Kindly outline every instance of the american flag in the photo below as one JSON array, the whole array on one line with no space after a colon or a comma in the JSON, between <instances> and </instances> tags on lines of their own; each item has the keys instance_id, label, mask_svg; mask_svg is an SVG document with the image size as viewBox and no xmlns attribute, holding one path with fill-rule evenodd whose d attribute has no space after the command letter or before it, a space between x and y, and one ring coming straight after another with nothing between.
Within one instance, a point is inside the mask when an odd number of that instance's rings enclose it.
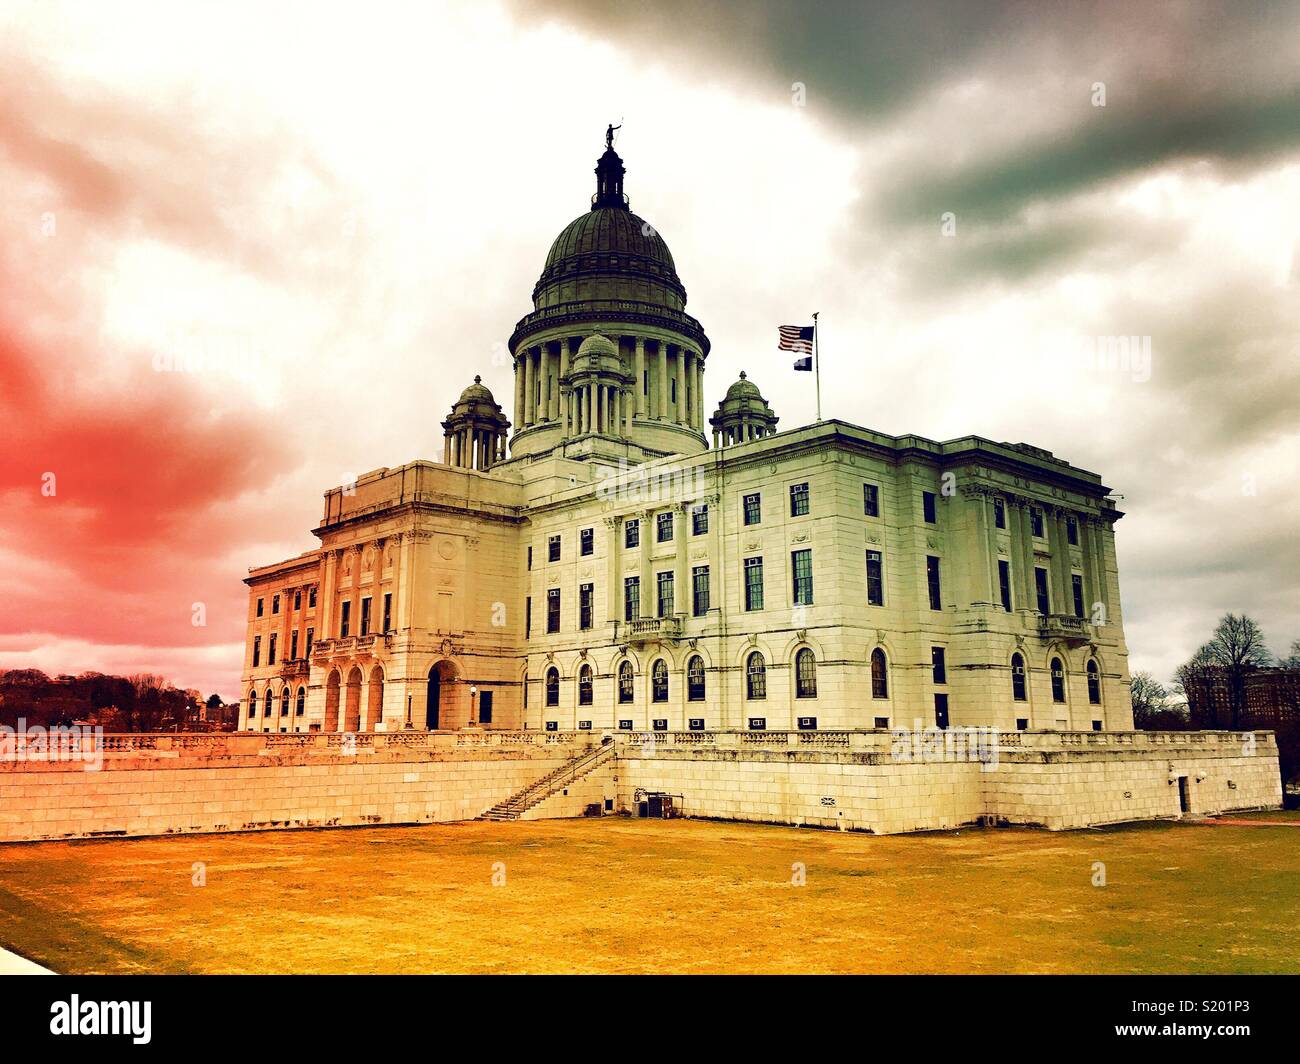
<instances>
[{"instance_id":1,"label":"american flag","mask_svg":"<svg viewBox=\"0 0 1300 1064\"><path fill-rule=\"evenodd\" d=\"M814 332L814 326L779 326L779 350L789 351L808 355L812 355L812 348Z\"/></svg>"}]
</instances>

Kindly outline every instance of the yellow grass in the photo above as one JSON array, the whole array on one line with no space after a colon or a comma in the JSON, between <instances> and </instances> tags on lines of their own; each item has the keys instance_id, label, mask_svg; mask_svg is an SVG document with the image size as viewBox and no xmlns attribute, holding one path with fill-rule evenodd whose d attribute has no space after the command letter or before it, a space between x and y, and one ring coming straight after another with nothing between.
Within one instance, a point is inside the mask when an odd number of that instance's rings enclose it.
<instances>
[{"instance_id":1,"label":"yellow grass","mask_svg":"<svg viewBox=\"0 0 1300 1064\"><path fill-rule=\"evenodd\" d=\"M610 818L509 824L479 822L425 827L260 833L0 846L0 944L60 972L1300 972L1300 827L1153 825L1070 833L986 829L890 837L699 821L655 822ZM1093 886L1095 861L1105 863L1106 886ZM196 862L205 866L206 886L191 885ZM806 885L793 885L797 864L806 869ZM491 882L497 863L504 868L504 886ZM1258 818L1299 820L1297 814L1269 813Z\"/></svg>"}]
</instances>

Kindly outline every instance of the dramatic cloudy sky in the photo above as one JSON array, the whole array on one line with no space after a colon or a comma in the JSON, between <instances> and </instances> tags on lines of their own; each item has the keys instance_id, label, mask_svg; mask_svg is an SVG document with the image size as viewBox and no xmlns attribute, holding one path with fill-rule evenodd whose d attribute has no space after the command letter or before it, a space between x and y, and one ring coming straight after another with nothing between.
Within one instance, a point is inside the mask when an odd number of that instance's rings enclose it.
<instances>
[{"instance_id":1,"label":"dramatic cloudy sky","mask_svg":"<svg viewBox=\"0 0 1300 1064\"><path fill-rule=\"evenodd\" d=\"M556 231L585 208L605 123L618 120L632 206L663 232L712 343L708 402L745 368L791 426L813 417L812 384L773 349L774 326L823 312L826 413L888 432L1030 441L1101 475L1123 498L1118 538L1131 665L1166 677L1228 609L1255 614L1278 651L1300 635L1300 469L1300 3L707 3L221 4L0 2L0 666L161 672L180 684L237 696L247 567L311 548L323 489L372 468L441 455L440 418L476 370L502 399L513 395L504 346ZM1150 337L1151 367L1097 368L1080 355L1095 336Z\"/></svg>"}]
</instances>

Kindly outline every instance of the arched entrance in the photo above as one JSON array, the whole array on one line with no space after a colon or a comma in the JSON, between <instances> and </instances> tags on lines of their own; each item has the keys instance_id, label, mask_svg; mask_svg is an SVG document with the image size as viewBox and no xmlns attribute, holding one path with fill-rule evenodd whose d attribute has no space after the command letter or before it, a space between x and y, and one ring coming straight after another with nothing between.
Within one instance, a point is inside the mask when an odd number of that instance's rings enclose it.
<instances>
[{"instance_id":1,"label":"arched entrance","mask_svg":"<svg viewBox=\"0 0 1300 1064\"><path fill-rule=\"evenodd\" d=\"M360 669L355 666L349 674L347 682L344 723L344 732L356 732L361 730L360 711L362 676Z\"/></svg>"},{"instance_id":2,"label":"arched entrance","mask_svg":"<svg viewBox=\"0 0 1300 1064\"><path fill-rule=\"evenodd\" d=\"M452 686L457 680L455 667L450 661L444 660L434 665L429 674L426 713L426 726L429 731L450 727L449 714L454 696Z\"/></svg>"},{"instance_id":3,"label":"arched entrance","mask_svg":"<svg viewBox=\"0 0 1300 1064\"><path fill-rule=\"evenodd\" d=\"M377 665L371 671L368 683L368 689L367 710L365 726L365 731L374 731L382 719L384 686L383 669Z\"/></svg>"},{"instance_id":4,"label":"arched entrance","mask_svg":"<svg viewBox=\"0 0 1300 1064\"><path fill-rule=\"evenodd\" d=\"M340 699L340 676L337 670L332 670L327 680L326 693L324 731L333 732L338 731Z\"/></svg>"}]
</instances>

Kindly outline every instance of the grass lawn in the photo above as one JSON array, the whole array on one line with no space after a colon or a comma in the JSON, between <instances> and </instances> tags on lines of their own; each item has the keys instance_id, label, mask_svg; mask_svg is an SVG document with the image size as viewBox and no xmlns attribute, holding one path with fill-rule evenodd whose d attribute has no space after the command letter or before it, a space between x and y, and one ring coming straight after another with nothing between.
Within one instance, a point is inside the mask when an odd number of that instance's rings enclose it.
<instances>
[{"instance_id":1,"label":"grass lawn","mask_svg":"<svg viewBox=\"0 0 1300 1064\"><path fill-rule=\"evenodd\" d=\"M1165 823L1066 833L1020 830L978 830L889 837L702 821L577 820L170 837L0 846L0 944L59 972L879 972L1173 973L1300 972L1300 813L1273 812L1238 819L1285 820L1295 826L1207 826ZM1105 863L1106 886L1093 886L1094 862ZM196 862L205 865L206 886L191 885ZM793 885L796 863L806 869L806 884ZM491 882L497 863L504 867L504 886Z\"/></svg>"}]
</instances>

